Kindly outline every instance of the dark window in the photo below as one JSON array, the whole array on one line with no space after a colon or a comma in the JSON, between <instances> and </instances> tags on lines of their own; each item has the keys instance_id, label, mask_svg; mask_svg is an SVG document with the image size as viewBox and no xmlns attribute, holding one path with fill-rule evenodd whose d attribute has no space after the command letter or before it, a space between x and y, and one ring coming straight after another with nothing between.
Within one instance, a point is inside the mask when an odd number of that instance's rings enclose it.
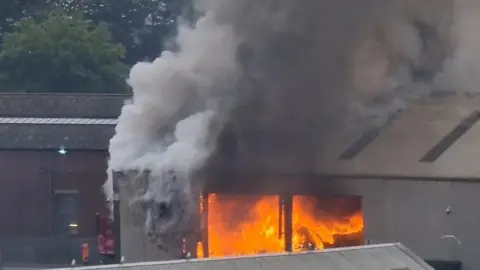
<instances>
[{"instance_id":1,"label":"dark window","mask_svg":"<svg viewBox=\"0 0 480 270\"><path fill-rule=\"evenodd\" d=\"M55 191L54 195L53 206L53 228L54 234L74 234L78 233L78 192L74 191Z\"/></svg>"}]
</instances>

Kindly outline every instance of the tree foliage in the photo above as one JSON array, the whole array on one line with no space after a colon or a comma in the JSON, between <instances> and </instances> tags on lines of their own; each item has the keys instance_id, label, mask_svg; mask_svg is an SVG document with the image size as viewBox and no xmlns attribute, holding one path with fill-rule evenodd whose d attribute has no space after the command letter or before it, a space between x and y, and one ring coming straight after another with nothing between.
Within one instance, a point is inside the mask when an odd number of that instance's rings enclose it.
<instances>
[{"instance_id":1,"label":"tree foliage","mask_svg":"<svg viewBox=\"0 0 480 270\"><path fill-rule=\"evenodd\" d=\"M114 40L123 44L126 48L126 63L132 64L145 59L152 59L158 56L162 50L165 42L174 32L177 18L185 7L185 0L55 0L50 3L55 8L60 8L70 11L81 11L85 17L91 20L95 23L107 23L112 32Z\"/></svg>"},{"instance_id":2,"label":"tree foliage","mask_svg":"<svg viewBox=\"0 0 480 270\"><path fill-rule=\"evenodd\" d=\"M152 60L160 54L167 40L175 34L177 17L187 14L192 0L0 0L0 75L1 91L31 91L60 92L114 92L125 88L123 77L127 66L143 60ZM71 18L64 14L74 14ZM114 43L121 43L124 49L120 46ZM119 57L124 64L118 62Z\"/></svg>"},{"instance_id":3,"label":"tree foliage","mask_svg":"<svg viewBox=\"0 0 480 270\"><path fill-rule=\"evenodd\" d=\"M110 33L107 26L102 23L95 25L85 20L80 14L67 15L63 12L53 11L43 18L37 19L30 18L21 20L11 33L7 34L4 38L0 55L0 80L3 90L7 90L30 92L117 92L125 90L125 76L127 69L126 65L121 61L125 51L123 46L112 42Z\"/></svg>"},{"instance_id":4,"label":"tree foliage","mask_svg":"<svg viewBox=\"0 0 480 270\"><path fill-rule=\"evenodd\" d=\"M0 0L0 41L4 34L13 31L15 23L22 19L28 18L39 11L44 9L47 5L47 0Z\"/></svg>"},{"instance_id":5,"label":"tree foliage","mask_svg":"<svg viewBox=\"0 0 480 270\"><path fill-rule=\"evenodd\" d=\"M175 34L177 17L188 14L191 0L0 0L0 43L3 34L12 31L16 22L26 18L31 18L39 13L43 13L53 9L62 9L68 12L81 12L86 20L91 20L93 24L106 23L112 33L113 40L122 43L126 48L125 63L130 64L147 59L152 59L159 55L163 48L165 42L170 37Z\"/></svg>"}]
</instances>

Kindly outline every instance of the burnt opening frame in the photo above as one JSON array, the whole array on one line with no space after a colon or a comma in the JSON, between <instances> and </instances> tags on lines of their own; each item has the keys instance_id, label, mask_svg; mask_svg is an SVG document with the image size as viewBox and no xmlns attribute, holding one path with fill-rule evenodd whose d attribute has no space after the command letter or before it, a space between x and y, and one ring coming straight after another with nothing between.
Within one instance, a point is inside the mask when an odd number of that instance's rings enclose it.
<instances>
[{"instance_id":1,"label":"burnt opening frame","mask_svg":"<svg viewBox=\"0 0 480 270\"><path fill-rule=\"evenodd\" d=\"M230 194L239 195L275 195L280 197L280 212L283 206L284 219L280 219L285 225L286 240L285 251L290 252L292 248L293 225L292 221L293 209L293 197L297 195L304 196L310 196L318 198L325 196L338 197L355 197L360 198L359 202L358 209L363 210L361 195L360 194L337 192L344 189L340 188L336 181L325 181L337 178L363 178L358 176L323 175L299 173L300 174L258 173L240 173L237 171L229 172L212 170L207 172L204 171L196 175L197 181L196 185L196 194L204 196L203 207L206 219L199 217L198 222L198 229L204 229L189 240L185 238L187 249L193 257L197 257L195 246L202 240L204 257L208 257L209 253L208 240L208 194L217 193L226 195ZM113 179L113 220L115 244L115 260L118 264L122 256L121 243L120 208L120 193L119 187L129 173L139 176L139 171L135 170L131 170L128 172L112 171ZM149 171L144 171L142 176L148 178ZM226 181L228 177L231 181ZM209 182L204 180L209 178ZM294 183L291 179L295 179Z\"/></svg>"},{"instance_id":2,"label":"burnt opening frame","mask_svg":"<svg viewBox=\"0 0 480 270\"><path fill-rule=\"evenodd\" d=\"M285 252L292 252L292 245L293 229L292 225L293 209L293 194L274 194L279 196L279 209L280 213L279 218L279 238L284 237L285 245ZM204 199L202 201L203 212L201 214L202 231L201 236L201 241L204 255L205 259L209 257L209 249L208 226L208 199L209 195L214 193L204 192L202 195ZM282 231L283 224L285 224L285 231ZM252 195L252 193L248 195ZM195 254L197 256L199 255Z\"/></svg>"},{"instance_id":3,"label":"burnt opening frame","mask_svg":"<svg viewBox=\"0 0 480 270\"><path fill-rule=\"evenodd\" d=\"M320 188L320 186L325 187L325 183L319 184L317 177L302 177L292 185L292 179L293 175L283 176L273 174L268 176L269 179L265 179L263 174L246 175L244 174L237 174L237 176L230 175L230 177L226 175L209 181L205 181L201 194L203 199L200 202L203 210L199 219L199 225L202 229L198 241L202 242L203 254L205 258L209 258L208 215L209 211L208 198L211 194L232 195L258 195L263 196L274 195L279 197L279 238L284 237L285 245L284 252L293 252L293 200L295 196L310 196L318 199L322 197L343 197L360 198L358 208L363 212L362 196L355 194L341 194L329 191L332 187L325 189ZM224 177L233 178L238 181L225 181ZM197 258L196 249L193 255ZM296 175L296 179L302 175Z\"/></svg>"}]
</instances>

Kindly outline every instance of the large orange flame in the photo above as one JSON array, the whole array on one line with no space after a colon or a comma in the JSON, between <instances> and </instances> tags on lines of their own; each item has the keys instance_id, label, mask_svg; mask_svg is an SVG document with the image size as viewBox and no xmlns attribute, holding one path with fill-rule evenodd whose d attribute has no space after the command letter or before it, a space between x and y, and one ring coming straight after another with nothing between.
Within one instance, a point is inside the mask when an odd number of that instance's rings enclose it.
<instances>
[{"instance_id":1,"label":"large orange flame","mask_svg":"<svg viewBox=\"0 0 480 270\"><path fill-rule=\"evenodd\" d=\"M293 246L293 251L302 251L310 248L323 249L328 246L343 246L339 243L336 245L337 239L344 237L352 244L356 245L360 245L364 242L363 235L364 224L363 221L363 215L360 209L356 212L352 214L342 214L341 212L335 215L318 209L314 197L302 196L293 196L293 216L292 220L293 228L293 234L292 238ZM350 197L347 199L356 199L358 198ZM332 197L331 200L339 200ZM346 198L339 198L345 200Z\"/></svg>"},{"instance_id":2,"label":"large orange flame","mask_svg":"<svg viewBox=\"0 0 480 270\"><path fill-rule=\"evenodd\" d=\"M247 196L243 195L210 194L208 198L208 219L203 226L208 226L208 256L212 257L246 255L277 252L283 252L285 248L285 226L283 221L284 215L283 210L279 211L281 206L278 195ZM363 215L360 209L354 213L333 215L331 213L319 211L314 197L300 196L293 196L292 235L292 249L296 252L308 249L321 249L332 246L357 245L363 243ZM202 243L197 245L197 256L201 258L205 256Z\"/></svg>"},{"instance_id":3,"label":"large orange flame","mask_svg":"<svg viewBox=\"0 0 480 270\"><path fill-rule=\"evenodd\" d=\"M279 201L278 196L229 196L213 194L209 196L208 205L208 234L209 256L214 257L222 256L245 255L272 252L280 252L284 250L284 244L283 237L279 237Z\"/></svg>"}]
</instances>

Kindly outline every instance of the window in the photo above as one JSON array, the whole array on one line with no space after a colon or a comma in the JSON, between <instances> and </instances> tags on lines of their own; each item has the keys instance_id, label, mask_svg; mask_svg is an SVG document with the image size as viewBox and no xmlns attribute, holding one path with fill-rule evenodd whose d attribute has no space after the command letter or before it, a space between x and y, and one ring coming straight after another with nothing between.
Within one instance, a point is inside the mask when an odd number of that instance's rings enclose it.
<instances>
[{"instance_id":1,"label":"window","mask_svg":"<svg viewBox=\"0 0 480 270\"><path fill-rule=\"evenodd\" d=\"M59 235L78 234L78 191L74 190L57 190L54 192L53 209L53 233Z\"/></svg>"}]
</instances>

